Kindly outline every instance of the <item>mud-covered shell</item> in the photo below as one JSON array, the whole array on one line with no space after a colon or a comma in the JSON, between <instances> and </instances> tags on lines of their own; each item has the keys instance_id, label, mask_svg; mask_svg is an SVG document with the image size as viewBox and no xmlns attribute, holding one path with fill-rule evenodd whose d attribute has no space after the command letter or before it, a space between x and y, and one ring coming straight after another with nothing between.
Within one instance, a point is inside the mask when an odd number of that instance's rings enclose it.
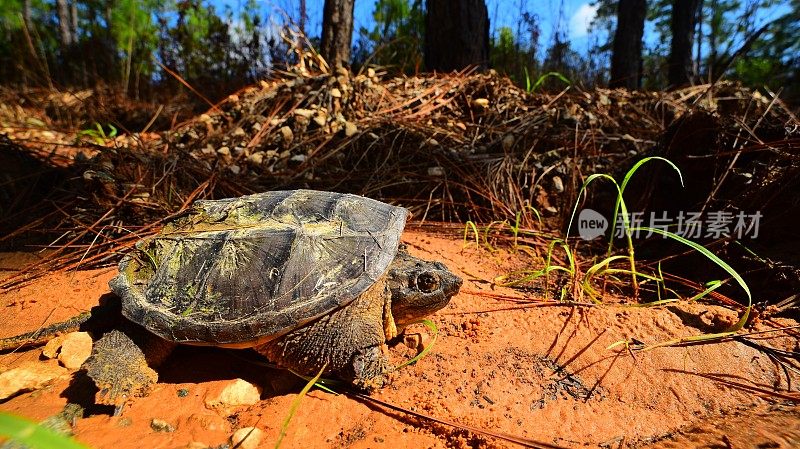
<instances>
[{"instance_id":1,"label":"mud-covered shell","mask_svg":"<svg viewBox=\"0 0 800 449\"><path fill-rule=\"evenodd\" d=\"M277 337L349 303L382 277L396 254L407 214L405 209L356 195L304 190L270 192L217 201L197 201L186 213L170 220L159 234L142 240L120 263L119 273L110 283L112 290L122 298L124 316L160 336L179 343L244 346Z\"/></svg>"}]
</instances>

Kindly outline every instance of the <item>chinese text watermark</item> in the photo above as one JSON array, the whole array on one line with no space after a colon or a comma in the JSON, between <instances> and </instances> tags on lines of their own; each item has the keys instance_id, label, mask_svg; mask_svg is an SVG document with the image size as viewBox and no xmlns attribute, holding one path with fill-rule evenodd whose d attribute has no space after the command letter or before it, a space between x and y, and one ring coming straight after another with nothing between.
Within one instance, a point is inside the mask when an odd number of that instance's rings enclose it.
<instances>
[{"instance_id":1,"label":"chinese text watermark","mask_svg":"<svg viewBox=\"0 0 800 449\"><path fill-rule=\"evenodd\" d=\"M622 214L618 215L614 223L613 238L619 238L624 237L626 227L634 238L649 237L655 234L651 229L674 234L687 239L708 238L715 239L733 237L738 239L747 238L754 239L758 237L760 221L763 216L759 210L753 213L740 212L716 211L705 213L680 211L671 215L666 212L637 212L629 213L627 217L627 223ZM588 208L581 211L578 217L578 229L580 237L585 240L591 240L603 235L609 227L609 220L598 212Z\"/></svg>"}]
</instances>

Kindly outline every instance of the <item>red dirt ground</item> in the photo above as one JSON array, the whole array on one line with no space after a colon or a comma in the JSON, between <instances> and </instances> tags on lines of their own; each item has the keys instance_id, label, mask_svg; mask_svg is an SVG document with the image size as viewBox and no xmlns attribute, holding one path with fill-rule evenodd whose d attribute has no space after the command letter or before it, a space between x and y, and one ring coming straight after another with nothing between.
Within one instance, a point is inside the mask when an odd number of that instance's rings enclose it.
<instances>
[{"instance_id":1,"label":"red dirt ground","mask_svg":"<svg viewBox=\"0 0 800 449\"><path fill-rule=\"evenodd\" d=\"M431 355L397 373L391 384L375 394L375 398L407 409L470 426L565 447L800 447L800 410L790 403L733 388L703 376L712 375L777 391L796 390L800 375L785 370L762 352L737 342L662 348L633 355L619 347L607 349L615 342L633 337L646 343L716 331L714 316L735 320L734 313L719 306L695 303L658 308L639 308L622 305L585 306L536 305L538 297L485 282L523 263L519 256L503 252L494 255L474 248L462 250L462 240L407 231L404 240L416 256L440 260L466 280L461 291L446 308L432 317L438 327L438 340ZM254 364L245 353L209 348L183 348L160 371L160 381L150 396L136 399L116 418L100 412L76 421L75 438L95 449L215 447L226 443L237 428L255 426L266 432L260 447L274 447L282 423L302 383L290 375ZM514 443L392 411L343 395L313 391L303 400L288 429L282 448L517 447ZM0 293L0 305L3 309L0 338L17 334L70 317L97 304L115 270L105 269L47 276L26 287ZM0 404L0 409L39 420L59 412L80 387L65 379L36 392L22 394ZM228 417L205 407L204 397L233 378L243 378L264 388L260 403L238 408ZM35 254L0 254L0 278L36 258ZM0 370L40 359L40 348L0 356ZM797 350L797 339L766 333L759 342L787 350ZM149 424L156 417L176 428L171 432L155 432ZM401 345L391 350L397 362L412 352ZM778 319L781 325L795 325L791 319ZM753 330L768 329L758 323Z\"/></svg>"}]
</instances>

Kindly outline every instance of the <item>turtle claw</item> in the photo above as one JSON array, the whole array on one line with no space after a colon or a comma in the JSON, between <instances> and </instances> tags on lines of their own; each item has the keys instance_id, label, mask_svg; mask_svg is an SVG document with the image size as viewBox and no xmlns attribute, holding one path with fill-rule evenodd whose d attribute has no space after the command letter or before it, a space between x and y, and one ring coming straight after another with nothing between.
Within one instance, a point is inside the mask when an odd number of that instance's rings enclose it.
<instances>
[{"instance_id":1,"label":"turtle claw","mask_svg":"<svg viewBox=\"0 0 800 449\"><path fill-rule=\"evenodd\" d=\"M88 375L99 389L96 395L96 403L116 406L115 414L121 411L124 404L128 398L145 396L157 381L158 377L156 372L148 366L144 353L125 333L116 330L108 333L95 343L90 357L84 365Z\"/></svg>"},{"instance_id":2,"label":"turtle claw","mask_svg":"<svg viewBox=\"0 0 800 449\"><path fill-rule=\"evenodd\" d=\"M380 346L373 346L358 354L354 358L352 367L355 375L352 384L358 389L367 393L370 393L384 386L388 381L387 376L389 369L389 363Z\"/></svg>"}]
</instances>

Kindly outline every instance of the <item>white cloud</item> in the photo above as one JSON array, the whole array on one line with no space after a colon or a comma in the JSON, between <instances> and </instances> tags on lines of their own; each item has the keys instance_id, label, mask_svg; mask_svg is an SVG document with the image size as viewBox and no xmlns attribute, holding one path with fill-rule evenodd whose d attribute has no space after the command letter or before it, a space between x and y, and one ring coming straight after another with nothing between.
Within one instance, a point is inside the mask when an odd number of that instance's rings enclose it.
<instances>
[{"instance_id":1,"label":"white cloud","mask_svg":"<svg viewBox=\"0 0 800 449\"><path fill-rule=\"evenodd\" d=\"M597 12L598 6L587 3L583 3L577 10L570 19L570 36L573 38L578 38L585 37L588 33L589 27Z\"/></svg>"}]
</instances>

